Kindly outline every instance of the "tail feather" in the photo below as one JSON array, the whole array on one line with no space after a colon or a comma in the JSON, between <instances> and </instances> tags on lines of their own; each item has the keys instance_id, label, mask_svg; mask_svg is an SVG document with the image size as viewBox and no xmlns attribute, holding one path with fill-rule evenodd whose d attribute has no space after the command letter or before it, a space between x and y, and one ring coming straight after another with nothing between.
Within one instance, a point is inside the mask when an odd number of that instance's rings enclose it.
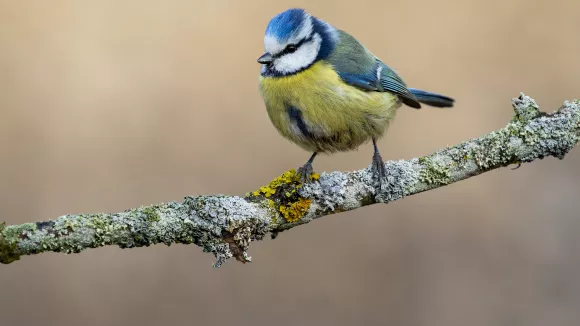
<instances>
[{"instance_id":1,"label":"tail feather","mask_svg":"<svg viewBox=\"0 0 580 326\"><path fill-rule=\"evenodd\" d=\"M455 100L449 97L442 95L430 92L417 89L409 88L409 90L417 99L420 102L427 105L440 108L453 107Z\"/></svg>"}]
</instances>

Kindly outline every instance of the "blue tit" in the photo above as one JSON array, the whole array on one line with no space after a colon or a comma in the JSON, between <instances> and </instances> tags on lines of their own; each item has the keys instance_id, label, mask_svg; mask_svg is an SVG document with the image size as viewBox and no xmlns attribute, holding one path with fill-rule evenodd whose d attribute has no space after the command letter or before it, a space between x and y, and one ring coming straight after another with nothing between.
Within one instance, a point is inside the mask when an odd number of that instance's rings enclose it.
<instances>
[{"instance_id":1,"label":"blue tit","mask_svg":"<svg viewBox=\"0 0 580 326\"><path fill-rule=\"evenodd\" d=\"M257 61L262 64L259 85L270 120L281 135L304 149L313 153L309 160L298 171L303 181L308 181L312 171L312 162L318 153L330 153L354 150L364 143L372 141L374 148L372 164L373 175L382 182L386 176L385 166L377 146L377 141L386 131L398 108L404 104L415 109L421 108L421 103L438 108L453 107L454 100L446 96L407 87L401 77L379 59L352 36L309 14L304 9L290 9L275 16L267 26L264 39L265 53Z\"/></svg>"}]
</instances>

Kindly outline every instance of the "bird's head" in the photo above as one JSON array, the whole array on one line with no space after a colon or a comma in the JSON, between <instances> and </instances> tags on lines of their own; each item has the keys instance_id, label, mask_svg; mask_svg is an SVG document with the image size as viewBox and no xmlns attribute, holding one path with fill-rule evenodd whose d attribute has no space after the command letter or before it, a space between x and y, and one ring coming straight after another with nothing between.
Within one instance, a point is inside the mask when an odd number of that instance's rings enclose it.
<instances>
[{"instance_id":1,"label":"bird's head","mask_svg":"<svg viewBox=\"0 0 580 326\"><path fill-rule=\"evenodd\" d=\"M269 76L283 76L297 73L307 68L317 61L326 58L333 50L338 40L338 31L329 24L312 16L302 9L289 9L275 16L269 23L265 31L264 44L266 53L261 56L257 61L262 64L262 75Z\"/></svg>"}]
</instances>

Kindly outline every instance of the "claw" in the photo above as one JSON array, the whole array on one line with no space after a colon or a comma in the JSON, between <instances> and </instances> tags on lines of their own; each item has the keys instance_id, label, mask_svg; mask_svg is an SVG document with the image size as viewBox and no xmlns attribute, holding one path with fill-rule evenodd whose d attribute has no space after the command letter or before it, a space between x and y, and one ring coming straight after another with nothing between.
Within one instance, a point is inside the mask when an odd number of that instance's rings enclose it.
<instances>
[{"instance_id":1,"label":"claw","mask_svg":"<svg viewBox=\"0 0 580 326\"><path fill-rule=\"evenodd\" d=\"M311 183L312 181L310 177L313 173L313 168L311 163L306 163L305 165L301 167L297 170L296 175L300 175L300 179L301 183L305 184L306 183Z\"/></svg>"},{"instance_id":2,"label":"claw","mask_svg":"<svg viewBox=\"0 0 580 326\"><path fill-rule=\"evenodd\" d=\"M318 152L314 152L306 163L301 167L297 170L296 175L300 175L300 180L302 184L311 183L312 181L311 175L313 174L313 170L312 163Z\"/></svg>"}]
</instances>

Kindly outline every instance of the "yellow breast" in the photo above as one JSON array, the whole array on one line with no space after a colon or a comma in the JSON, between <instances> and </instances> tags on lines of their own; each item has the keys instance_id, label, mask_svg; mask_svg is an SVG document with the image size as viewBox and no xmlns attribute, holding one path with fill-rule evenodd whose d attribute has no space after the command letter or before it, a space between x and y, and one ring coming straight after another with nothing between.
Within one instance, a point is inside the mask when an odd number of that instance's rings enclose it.
<instances>
[{"instance_id":1,"label":"yellow breast","mask_svg":"<svg viewBox=\"0 0 580 326\"><path fill-rule=\"evenodd\" d=\"M394 94L384 92L364 91L344 83L338 75L329 64L323 61L319 61L306 70L292 75L280 77L260 77L260 87L270 119L278 131L285 137L309 151L325 152L344 151L355 149L361 144L369 140L373 137L381 137L394 116L397 108L402 104Z\"/></svg>"}]
</instances>

